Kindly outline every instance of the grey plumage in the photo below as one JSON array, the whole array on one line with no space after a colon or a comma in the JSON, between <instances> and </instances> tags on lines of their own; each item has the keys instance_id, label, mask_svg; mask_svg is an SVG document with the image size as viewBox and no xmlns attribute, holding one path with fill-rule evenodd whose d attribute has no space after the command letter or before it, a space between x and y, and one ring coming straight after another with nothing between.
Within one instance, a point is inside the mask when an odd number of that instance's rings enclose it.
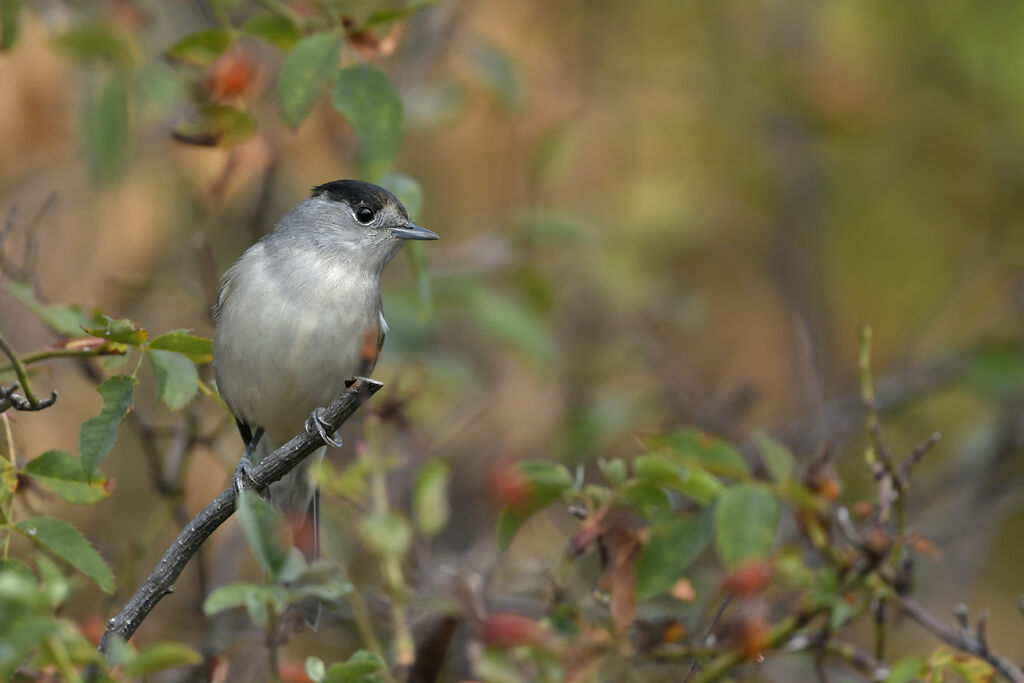
<instances>
[{"instance_id":1,"label":"grey plumage","mask_svg":"<svg viewBox=\"0 0 1024 683\"><path fill-rule=\"evenodd\" d=\"M285 215L272 232L248 249L224 275L214 315L217 325L214 346L214 366L219 392L238 420L252 433L263 430L254 459L265 456L300 432L313 410L330 403L351 376L371 371L374 358L363 358L367 338L383 341L384 323L381 300L381 275L406 239L436 239L438 235L412 224L399 200L382 188L359 181L345 180L317 186L312 195ZM308 464L324 457L323 447L301 466L270 487L269 499L292 515L305 513L315 496L305 477ZM370 222L361 219L373 212Z\"/></svg>"}]
</instances>

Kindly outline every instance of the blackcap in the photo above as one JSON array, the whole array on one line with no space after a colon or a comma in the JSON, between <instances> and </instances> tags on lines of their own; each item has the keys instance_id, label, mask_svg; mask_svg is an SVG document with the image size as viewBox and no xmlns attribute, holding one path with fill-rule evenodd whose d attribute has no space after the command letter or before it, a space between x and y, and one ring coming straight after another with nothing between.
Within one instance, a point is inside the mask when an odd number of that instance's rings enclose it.
<instances>
[{"instance_id":1,"label":"blackcap","mask_svg":"<svg viewBox=\"0 0 1024 683\"><path fill-rule=\"evenodd\" d=\"M218 390L235 417L247 449L235 474L235 486L244 488L249 467L305 429L320 435L327 444L341 445L324 430L318 412L344 390L346 379L371 372L388 328L382 315L381 274L406 240L436 240L438 235L411 222L405 208L393 194L378 186L358 180L338 180L314 187L310 197L288 212L271 232L247 250L223 275L215 315L214 365ZM309 560L319 555L318 494L306 478L309 464L323 459L325 446L268 489L268 499L281 508L293 523L305 521L312 525L313 538L303 550ZM306 617L314 625L319 608Z\"/></svg>"}]
</instances>

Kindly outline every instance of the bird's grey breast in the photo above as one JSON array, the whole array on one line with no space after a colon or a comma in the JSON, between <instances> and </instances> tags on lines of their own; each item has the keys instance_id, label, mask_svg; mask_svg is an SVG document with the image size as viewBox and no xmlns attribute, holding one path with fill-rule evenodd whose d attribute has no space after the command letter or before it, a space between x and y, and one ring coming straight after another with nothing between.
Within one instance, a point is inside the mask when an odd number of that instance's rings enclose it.
<instances>
[{"instance_id":1,"label":"bird's grey breast","mask_svg":"<svg viewBox=\"0 0 1024 683\"><path fill-rule=\"evenodd\" d=\"M278 244L262 242L252 247L227 274L218 313L218 328L215 346L216 369L220 391L235 414L252 424L263 426L274 439L286 439L298 432L312 409L330 402L344 387L344 382L359 369L364 335L378 326L381 307L379 277L346 259L291 245L285 250L277 250Z\"/></svg>"}]
</instances>

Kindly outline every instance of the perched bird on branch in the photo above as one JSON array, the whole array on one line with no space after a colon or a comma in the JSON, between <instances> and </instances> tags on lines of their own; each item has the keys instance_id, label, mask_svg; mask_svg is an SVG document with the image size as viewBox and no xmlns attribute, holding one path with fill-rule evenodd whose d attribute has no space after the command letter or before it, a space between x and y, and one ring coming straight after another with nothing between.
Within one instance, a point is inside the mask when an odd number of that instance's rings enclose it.
<instances>
[{"instance_id":1,"label":"perched bird on branch","mask_svg":"<svg viewBox=\"0 0 1024 683\"><path fill-rule=\"evenodd\" d=\"M271 232L247 250L224 274L215 311L214 367L219 392L234 415L246 448L233 478L239 491L247 485L249 468L304 429L321 437L326 445L341 446L335 435L327 434L319 412L344 390L346 380L371 373L388 329L382 313L381 280L383 270L406 240L437 240L438 234L412 223L402 203L386 189L358 180L338 180L314 187L310 197L286 214ZM319 494L306 478L309 464L323 459L325 446L268 489L268 498L282 509L295 529L307 528L311 533L296 532L297 544L309 560L319 556ZM320 607L313 605L305 616L315 626Z\"/></svg>"}]
</instances>

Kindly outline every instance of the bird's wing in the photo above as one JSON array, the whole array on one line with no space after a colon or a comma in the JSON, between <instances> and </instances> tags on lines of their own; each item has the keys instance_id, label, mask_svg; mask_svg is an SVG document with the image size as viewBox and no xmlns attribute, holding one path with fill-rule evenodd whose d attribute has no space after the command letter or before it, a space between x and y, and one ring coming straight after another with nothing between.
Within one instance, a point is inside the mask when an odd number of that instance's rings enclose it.
<instances>
[{"instance_id":1,"label":"bird's wing","mask_svg":"<svg viewBox=\"0 0 1024 683\"><path fill-rule=\"evenodd\" d=\"M388 327L381 310L379 313L379 323L377 330L376 349L369 345L374 341L370 338L364 339L362 350L362 361L358 371L358 375L367 377L371 374L377 363L388 329ZM367 330L367 337L368 337L372 330Z\"/></svg>"},{"instance_id":2,"label":"bird's wing","mask_svg":"<svg viewBox=\"0 0 1024 683\"><path fill-rule=\"evenodd\" d=\"M220 311L222 307L227 299L231 289L230 270L222 279L220 283L217 300L211 308L211 316L215 323L218 321Z\"/></svg>"}]
</instances>

